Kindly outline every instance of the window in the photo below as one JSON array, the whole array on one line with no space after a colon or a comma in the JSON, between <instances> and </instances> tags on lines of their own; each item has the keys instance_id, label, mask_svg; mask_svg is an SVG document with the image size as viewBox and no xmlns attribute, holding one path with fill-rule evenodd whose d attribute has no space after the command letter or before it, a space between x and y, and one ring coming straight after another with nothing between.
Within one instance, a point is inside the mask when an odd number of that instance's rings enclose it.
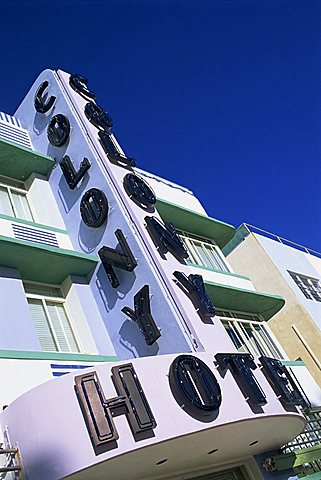
<instances>
[{"instance_id":1,"label":"window","mask_svg":"<svg viewBox=\"0 0 321 480\"><path fill-rule=\"evenodd\" d=\"M34 219L27 198L27 193L24 188L23 184L19 182L10 181L10 184L6 179L5 183L1 177L0 179L0 213L14 217L26 220L34 221Z\"/></svg>"},{"instance_id":2,"label":"window","mask_svg":"<svg viewBox=\"0 0 321 480\"><path fill-rule=\"evenodd\" d=\"M220 319L224 327L236 348L240 352L253 354L257 356L266 356L278 359L282 359L283 357L266 325L260 321L259 316L232 312L228 311L221 311L217 310L216 314Z\"/></svg>"},{"instance_id":3,"label":"window","mask_svg":"<svg viewBox=\"0 0 321 480\"><path fill-rule=\"evenodd\" d=\"M315 278L299 274L294 272L288 271L290 275L302 292L306 298L316 301L321 302L321 285L319 280Z\"/></svg>"},{"instance_id":4,"label":"window","mask_svg":"<svg viewBox=\"0 0 321 480\"><path fill-rule=\"evenodd\" d=\"M194 264L217 270L224 271L229 271L229 270L219 249L211 240L195 236L185 232L178 232L188 252L189 256L187 260L187 264Z\"/></svg>"},{"instance_id":5,"label":"window","mask_svg":"<svg viewBox=\"0 0 321 480\"><path fill-rule=\"evenodd\" d=\"M42 351L59 352L80 352L79 344L77 340L74 332L66 309L65 300L59 287L29 283L24 283L25 291L31 314L41 346Z\"/></svg>"},{"instance_id":6,"label":"window","mask_svg":"<svg viewBox=\"0 0 321 480\"><path fill-rule=\"evenodd\" d=\"M204 475L200 477L194 478L191 480L244 480L249 477L247 477L243 468L232 468L234 469L225 470L220 472Z\"/></svg>"}]
</instances>

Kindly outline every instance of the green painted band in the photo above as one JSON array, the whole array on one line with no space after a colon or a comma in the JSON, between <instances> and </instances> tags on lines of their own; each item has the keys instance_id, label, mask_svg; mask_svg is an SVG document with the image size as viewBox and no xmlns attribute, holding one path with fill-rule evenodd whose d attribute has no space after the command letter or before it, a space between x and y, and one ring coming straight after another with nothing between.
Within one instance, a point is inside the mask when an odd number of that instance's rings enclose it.
<instances>
[{"instance_id":1,"label":"green painted band","mask_svg":"<svg viewBox=\"0 0 321 480\"><path fill-rule=\"evenodd\" d=\"M218 246L222 248L227 244L234 235L235 230L233 226L210 217L205 214L188 209L180 205L175 204L159 198L157 198L156 208L161 217L165 222L174 224L175 228L206 238L213 239Z\"/></svg>"},{"instance_id":2,"label":"green painted band","mask_svg":"<svg viewBox=\"0 0 321 480\"><path fill-rule=\"evenodd\" d=\"M21 151L23 156L23 152L30 154L31 154L40 158L51 161L52 163L56 162L54 158L37 151L27 147L21 145L15 142L11 141L10 140L1 138L0 140L2 144L7 145Z\"/></svg>"},{"instance_id":3,"label":"green painted band","mask_svg":"<svg viewBox=\"0 0 321 480\"><path fill-rule=\"evenodd\" d=\"M32 173L36 173L47 176L49 175L55 163L54 159L30 149L28 149L17 144L0 139L0 173L5 176L16 179L20 181L24 181L28 179Z\"/></svg>"},{"instance_id":4,"label":"green painted band","mask_svg":"<svg viewBox=\"0 0 321 480\"><path fill-rule=\"evenodd\" d=\"M281 360L282 365L287 366L305 366L305 365L304 361L300 360L296 361L286 360Z\"/></svg>"},{"instance_id":5,"label":"green painted band","mask_svg":"<svg viewBox=\"0 0 321 480\"><path fill-rule=\"evenodd\" d=\"M0 350L0 358L14 359L29 360L51 360L74 361L97 362L114 362L118 361L118 356L109 356L93 354L72 353L50 352L29 351L11 350Z\"/></svg>"},{"instance_id":6,"label":"green painted band","mask_svg":"<svg viewBox=\"0 0 321 480\"><path fill-rule=\"evenodd\" d=\"M189 266L198 268L206 270L211 271L222 274L231 276L248 280L251 280L250 277L245 276L240 274L237 274L233 272L222 271L222 270L212 268L195 264L193 263L188 263L187 265Z\"/></svg>"},{"instance_id":7,"label":"green painted band","mask_svg":"<svg viewBox=\"0 0 321 480\"><path fill-rule=\"evenodd\" d=\"M235 231L235 227L230 224L227 224L227 223L213 218L208 216L207 214L201 213L197 211L189 209L178 204L171 202L168 201L161 198L157 197L157 201L166 205L174 207L181 210L195 215L201 218L208 220L214 221L219 224L226 227L230 228L234 231Z\"/></svg>"},{"instance_id":8,"label":"green painted band","mask_svg":"<svg viewBox=\"0 0 321 480\"><path fill-rule=\"evenodd\" d=\"M58 233L67 234L69 233L65 230L61 229L55 227L37 223L30 221L18 218L3 214L0 214L0 219L3 219L18 223L29 225L35 227L53 231L57 232Z\"/></svg>"},{"instance_id":9,"label":"green painted band","mask_svg":"<svg viewBox=\"0 0 321 480\"><path fill-rule=\"evenodd\" d=\"M259 313L263 316L264 320L268 320L283 307L285 300L281 297L277 295L268 294L256 291L210 281L204 278L205 287L207 292L217 308L225 310L233 310L255 314Z\"/></svg>"}]
</instances>

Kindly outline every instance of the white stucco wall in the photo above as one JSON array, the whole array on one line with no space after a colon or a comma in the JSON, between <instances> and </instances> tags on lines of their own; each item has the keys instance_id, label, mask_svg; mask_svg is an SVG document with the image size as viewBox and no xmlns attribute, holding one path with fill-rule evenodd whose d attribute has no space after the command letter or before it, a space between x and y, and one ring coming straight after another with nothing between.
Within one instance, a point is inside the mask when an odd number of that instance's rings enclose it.
<instances>
[{"instance_id":1,"label":"white stucco wall","mask_svg":"<svg viewBox=\"0 0 321 480\"><path fill-rule=\"evenodd\" d=\"M35 222L65 230L66 228L54 197L49 183L46 178L43 178L39 175L32 175L26 183L28 190L28 199L35 217Z\"/></svg>"},{"instance_id":2,"label":"white stucco wall","mask_svg":"<svg viewBox=\"0 0 321 480\"><path fill-rule=\"evenodd\" d=\"M317 326L321 331L321 302L317 302L306 298L287 271L291 271L315 278L321 279L321 260L298 249L294 248L258 234L253 234L257 239L281 274L300 302L313 319Z\"/></svg>"},{"instance_id":3,"label":"white stucco wall","mask_svg":"<svg viewBox=\"0 0 321 480\"><path fill-rule=\"evenodd\" d=\"M164 200L191 210L201 214L207 215L206 211L197 198L193 194L191 191L174 183L145 171L136 168L135 171L145 179L154 191L157 197Z\"/></svg>"}]
</instances>

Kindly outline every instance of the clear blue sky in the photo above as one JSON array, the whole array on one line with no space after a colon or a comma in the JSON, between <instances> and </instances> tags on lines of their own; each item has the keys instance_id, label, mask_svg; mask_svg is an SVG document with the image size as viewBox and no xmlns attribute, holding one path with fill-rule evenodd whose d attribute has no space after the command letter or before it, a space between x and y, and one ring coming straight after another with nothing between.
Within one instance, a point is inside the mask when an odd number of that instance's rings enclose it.
<instances>
[{"instance_id":1,"label":"clear blue sky","mask_svg":"<svg viewBox=\"0 0 321 480\"><path fill-rule=\"evenodd\" d=\"M32 1L0 0L0 110L13 113L38 74L45 68L59 68L87 76L101 106L105 107L114 119L114 132L127 154L136 158L138 166L190 188L200 199L210 215L237 226L245 221L321 251L321 1L244 1L97 1Z\"/></svg>"}]
</instances>

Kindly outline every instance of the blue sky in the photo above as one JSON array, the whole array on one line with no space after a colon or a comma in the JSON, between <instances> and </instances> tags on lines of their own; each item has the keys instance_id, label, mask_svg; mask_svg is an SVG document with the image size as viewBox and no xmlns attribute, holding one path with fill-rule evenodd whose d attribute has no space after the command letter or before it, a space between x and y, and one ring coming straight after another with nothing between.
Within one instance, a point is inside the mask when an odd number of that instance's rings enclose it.
<instances>
[{"instance_id":1,"label":"blue sky","mask_svg":"<svg viewBox=\"0 0 321 480\"><path fill-rule=\"evenodd\" d=\"M321 251L321 37L321 1L228 1L67 1L0 0L0 110L13 114L38 74L45 68L59 68L87 76L99 102L113 117L115 134L127 154L136 158L138 166L190 188L198 196L210 215L237 226L244 221Z\"/></svg>"}]
</instances>

